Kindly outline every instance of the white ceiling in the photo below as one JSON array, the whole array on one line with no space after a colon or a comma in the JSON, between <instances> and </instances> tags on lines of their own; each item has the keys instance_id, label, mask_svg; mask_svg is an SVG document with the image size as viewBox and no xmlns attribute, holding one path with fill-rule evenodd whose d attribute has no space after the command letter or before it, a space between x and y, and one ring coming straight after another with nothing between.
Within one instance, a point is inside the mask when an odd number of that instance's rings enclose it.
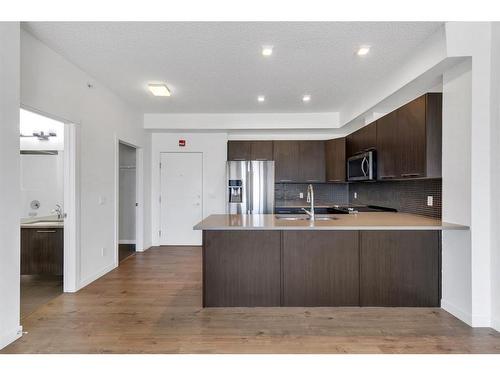
<instances>
[{"instance_id":1,"label":"white ceiling","mask_svg":"<svg viewBox=\"0 0 500 375\"><path fill-rule=\"evenodd\" d=\"M377 81L395 69L413 51L443 24L438 22L249 22L149 22L27 22L22 27L145 113L234 113L279 112L335 112L345 103L362 95L372 82ZM147 82L166 81L173 93L170 98L153 97L147 90ZM360 45L371 45L371 54L362 58L354 54ZM262 45L274 45L274 54L267 59L260 54ZM303 103L301 99L304 93L312 95L311 103ZM266 103L257 103L256 95L266 95Z\"/></svg>"}]
</instances>

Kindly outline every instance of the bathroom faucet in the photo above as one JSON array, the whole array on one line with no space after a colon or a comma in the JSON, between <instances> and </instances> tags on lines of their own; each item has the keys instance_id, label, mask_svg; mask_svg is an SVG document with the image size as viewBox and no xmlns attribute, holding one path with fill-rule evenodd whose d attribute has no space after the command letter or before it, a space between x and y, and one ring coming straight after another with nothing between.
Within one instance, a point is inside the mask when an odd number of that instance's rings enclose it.
<instances>
[{"instance_id":1,"label":"bathroom faucet","mask_svg":"<svg viewBox=\"0 0 500 375\"><path fill-rule=\"evenodd\" d=\"M311 184L308 185L307 194L307 202L310 203L310 210L307 210L304 208L301 209L306 212L306 213L309 217L309 219L313 221L315 220L314 203L314 192L313 185Z\"/></svg>"},{"instance_id":2,"label":"bathroom faucet","mask_svg":"<svg viewBox=\"0 0 500 375\"><path fill-rule=\"evenodd\" d=\"M61 205L57 204L56 203L56 208L51 211L56 214L58 219L62 219L64 215L63 214Z\"/></svg>"}]
</instances>

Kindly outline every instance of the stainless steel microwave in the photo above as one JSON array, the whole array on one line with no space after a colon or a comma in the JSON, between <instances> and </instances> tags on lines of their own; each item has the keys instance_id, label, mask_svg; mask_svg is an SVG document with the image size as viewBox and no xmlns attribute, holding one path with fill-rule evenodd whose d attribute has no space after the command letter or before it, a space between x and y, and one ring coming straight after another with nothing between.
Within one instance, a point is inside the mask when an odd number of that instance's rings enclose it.
<instances>
[{"instance_id":1,"label":"stainless steel microwave","mask_svg":"<svg viewBox=\"0 0 500 375\"><path fill-rule=\"evenodd\" d=\"M347 165L347 173L348 181L359 181L376 180L376 155L375 151L368 151L353 156L348 158Z\"/></svg>"}]
</instances>

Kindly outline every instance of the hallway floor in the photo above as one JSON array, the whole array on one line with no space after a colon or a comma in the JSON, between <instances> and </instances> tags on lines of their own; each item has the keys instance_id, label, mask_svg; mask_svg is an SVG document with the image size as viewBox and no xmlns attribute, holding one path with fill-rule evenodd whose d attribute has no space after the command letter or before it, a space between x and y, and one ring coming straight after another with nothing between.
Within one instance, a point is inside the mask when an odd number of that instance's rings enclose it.
<instances>
[{"instance_id":1,"label":"hallway floor","mask_svg":"<svg viewBox=\"0 0 500 375\"><path fill-rule=\"evenodd\" d=\"M20 296L21 304L21 319L25 318L41 306L45 304L63 293L63 276L43 275L21 275L20 288L21 298Z\"/></svg>"},{"instance_id":2,"label":"hallway floor","mask_svg":"<svg viewBox=\"0 0 500 375\"><path fill-rule=\"evenodd\" d=\"M156 247L125 260L119 267L77 293L61 295L42 306L21 321L25 335L0 353L500 353L500 333L488 328L471 328L440 308L223 308L201 309L201 247Z\"/></svg>"}]
</instances>

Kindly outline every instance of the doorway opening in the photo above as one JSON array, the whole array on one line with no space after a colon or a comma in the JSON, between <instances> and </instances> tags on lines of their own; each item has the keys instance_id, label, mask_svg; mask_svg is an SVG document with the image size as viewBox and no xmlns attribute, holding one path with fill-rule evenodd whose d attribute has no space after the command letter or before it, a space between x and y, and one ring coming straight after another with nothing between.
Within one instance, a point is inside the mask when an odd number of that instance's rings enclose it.
<instances>
[{"instance_id":1,"label":"doorway opening","mask_svg":"<svg viewBox=\"0 0 500 375\"><path fill-rule=\"evenodd\" d=\"M119 142L118 158L119 162L118 187L118 260L119 264L131 256L135 255L137 248L137 235L136 231L137 223L137 208L138 204L137 199L137 153L136 148L122 142Z\"/></svg>"},{"instance_id":2,"label":"doorway opening","mask_svg":"<svg viewBox=\"0 0 500 375\"><path fill-rule=\"evenodd\" d=\"M20 109L20 169L21 173L20 184L22 204L20 209L21 243L21 270L20 274L21 308L21 318L25 317L43 305L64 292L64 208L65 139L65 123L26 110Z\"/></svg>"}]
</instances>

